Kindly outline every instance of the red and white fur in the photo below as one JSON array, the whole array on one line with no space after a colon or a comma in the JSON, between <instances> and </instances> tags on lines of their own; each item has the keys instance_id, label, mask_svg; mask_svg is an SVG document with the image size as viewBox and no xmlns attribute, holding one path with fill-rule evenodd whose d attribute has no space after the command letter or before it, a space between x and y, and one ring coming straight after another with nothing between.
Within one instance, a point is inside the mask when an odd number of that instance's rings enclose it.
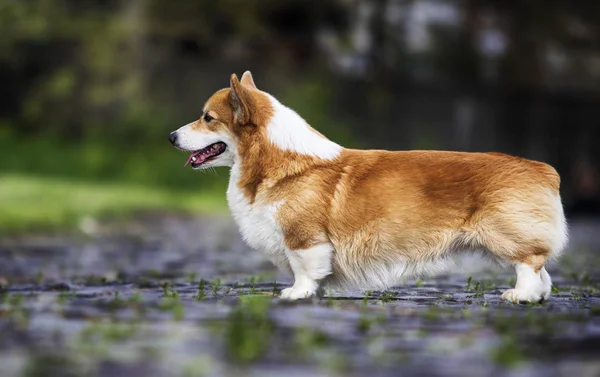
<instances>
[{"instance_id":1,"label":"red and white fur","mask_svg":"<svg viewBox=\"0 0 600 377\"><path fill-rule=\"evenodd\" d=\"M432 151L408 151L358 150L347 149L330 140L308 125L304 119L270 95L257 88L249 71L240 80L232 74L229 88L217 91L205 104L202 117L170 134L170 140L178 148L192 153L188 161L194 170L225 165L231 168L227 197L230 209L245 241L253 248L265 252L277 267L294 275L293 287L282 290L281 299L295 300L314 296L323 285L372 289L383 289L399 284L405 277L431 272L444 260L459 252L480 250L497 260L515 266L517 277L516 287L503 293L502 298L512 302L541 302L551 294L551 280L545 268L546 261L559 255L567 241L567 229L559 192L560 178L553 168L543 163L496 153L471 153Z\"/></svg>"}]
</instances>

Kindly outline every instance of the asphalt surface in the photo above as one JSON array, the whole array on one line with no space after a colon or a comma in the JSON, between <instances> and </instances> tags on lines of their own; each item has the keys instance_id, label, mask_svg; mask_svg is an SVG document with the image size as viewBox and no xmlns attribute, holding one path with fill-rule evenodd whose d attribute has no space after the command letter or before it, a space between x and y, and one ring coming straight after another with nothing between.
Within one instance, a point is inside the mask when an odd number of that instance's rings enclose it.
<instances>
[{"instance_id":1,"label":"asphalt surface","mask_svg":"<svg viewBox=\"0 0 600 377\"><path fill-rule=\"evenodd\" d=\"M531 376L600 376L600 221L571 221L571 243L563 258L548 267L555 286L552 298L542 305L515 305L501 301L500 294L514 284L514 271L496 266L477 255L464 256L442 276L408 279L405 284L385 292L328 291L324 298L289 304L278 299L279 292L291 283L290 276L280 275L261 253L246 248L229 217L210 218L148 213L127 221L101 223L85 218L78 231L68 233L3 236L0 241L0 376L283 376Z\"/></svg>"}]
</instances>

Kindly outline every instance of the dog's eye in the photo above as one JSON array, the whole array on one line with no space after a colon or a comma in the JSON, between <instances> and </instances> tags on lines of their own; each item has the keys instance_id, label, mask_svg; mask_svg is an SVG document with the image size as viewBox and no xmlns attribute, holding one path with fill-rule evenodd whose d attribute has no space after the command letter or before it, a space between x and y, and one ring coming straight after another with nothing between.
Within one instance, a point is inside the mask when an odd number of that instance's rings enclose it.
<instances>
[{"instance_id":1,"label":"dog's eye","mask_svg":"<svg viewBox=\"0 0 600 377\"><path fill-rule=\"evenodd\" d=\"M207 122L209 122L215 118L211 117L208 113L204 115L204 120Z\"/></svg>"}]
</instances>

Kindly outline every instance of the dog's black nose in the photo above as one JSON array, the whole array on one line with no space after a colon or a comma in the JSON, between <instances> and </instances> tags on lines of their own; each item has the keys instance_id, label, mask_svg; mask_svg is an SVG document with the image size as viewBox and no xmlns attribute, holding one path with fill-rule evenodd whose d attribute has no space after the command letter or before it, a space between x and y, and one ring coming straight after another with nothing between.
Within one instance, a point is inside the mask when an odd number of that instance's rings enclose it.
<instances>
[{"instance_id":1,"label":"dog's black nose","mask_svg":"<svg viewBox=\"0 0 600 377\"><path fill-rule=\"evenodd\" d=\"M169 139L172 144L174 145L177 139L177 132L171 132L169 135Z\"/></svg>"}]
</instances>

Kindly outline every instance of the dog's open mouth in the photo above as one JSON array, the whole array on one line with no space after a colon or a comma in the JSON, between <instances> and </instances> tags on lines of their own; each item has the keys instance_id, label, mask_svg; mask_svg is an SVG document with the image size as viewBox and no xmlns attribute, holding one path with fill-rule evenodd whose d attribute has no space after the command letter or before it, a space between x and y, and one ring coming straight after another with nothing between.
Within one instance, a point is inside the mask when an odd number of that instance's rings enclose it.
<instances>
[{"instance_id":1,"label":"dog's open mouth","mask_svg":"<svg viewBox=\"0 0 600 377\"><path fill-rule=\"evenodd\" d=\"M193 168L198 167L207 162L215 158L221 154L226 150L226 144L222 142L217 142L206 147L200 150L193 152L188 159L184 166L185 167L191 163Z\"/></svg>"}]
</instances>

